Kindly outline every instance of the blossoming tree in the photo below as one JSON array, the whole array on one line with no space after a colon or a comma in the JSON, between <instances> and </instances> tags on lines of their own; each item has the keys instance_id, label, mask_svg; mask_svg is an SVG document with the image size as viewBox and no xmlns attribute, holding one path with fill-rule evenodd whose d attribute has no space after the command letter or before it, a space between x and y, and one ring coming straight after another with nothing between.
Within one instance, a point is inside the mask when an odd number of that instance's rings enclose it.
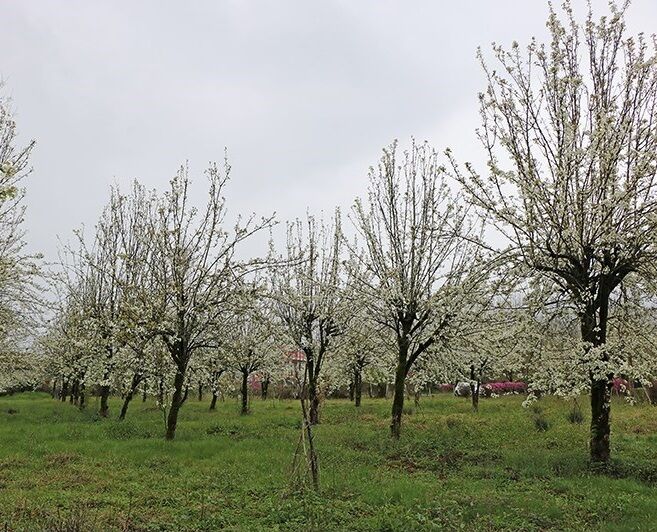
<instances>
[{"instance_id":1,"label":"blossoming tree","mask_svg":"<svg viewBox=\"0 0 657 532\"><path fill-rule=\"evenodd\" d=\"M25 250L24 232L22 228L25 212L24 200L25 190L20 186L21 182L30 172L29 161L35 142L31 141L25 147L17 144L17 128L8 98L0 93L0 391L26 386L34 382L34 376L38 375L39 361L34 359L34 353L27 349L31 342L31 336L39 322L40 308L38 279L39 271L39 256L27 254Z\"/></svg>"},{"instance_id":2,"label":"blossoming tree","mask_svg":"<svg viewBox=\"0 0 657 532\"><path fill-rule=\"evenodd\" d=\"M656 256L657 212L657 122L654 118L657 105L657 60L654 43L643 36L628 37L624 18L626 6L611 5L611 15L595 21L590 10L583 24L575 20L570 1L565 1L563 18L551 7L547 25L551 39L544 45L533 39L524 53L516 42L509 51L494 45L497 66L493 69L482 61L489 85L480 97L482 123L479 135L488 155L488 171L482 176L469 165L463 172L454 164L456 175L473 203L492 220L510 245L502 251L510 261L524 268L524 275L544 282L553 296L566 295L579 320L579 341L570 354L580 365L585 364L591 398L590 456L594 462L606 462L610 455L610 395L613 377L617 370L607 346L610 301L629 277L653 277Z\"/></svg>"},{"instance_id":3,"label":"blossoming tree","mask_svg":"<svg viewBox=\"0 0 657 532\"><path fill-rule=\"evenodd\" d=\"M468 321L463 314L470 305L482 279L476 266L480 249L471 243L479 236L465 209L452 194L446 182L436 152L427 145L413 142L409 150L400 155L396 142L385 150L378 166L370 170L370 187L367 199L356 201L353 210L353 220L363 242L364 251L356 251L352 260L362 264L353 273L371 319L388 329L394 336L397 351L391 429L393 437L400 437L406 378L416 362L428 349L445 342Z\"/></svg>"},{"instance_id":4,"label":"blossoming tree","mask_svg":"<svg viewBox=\"0 0 657 532\"><path fill-rule=\"evenodd\" d=\"M320 378L323 365L343 331L344 300L342 296L343 280L341 276L341 261L342 239L338 213L331 228L309 216L305 224L299 220L287 226L287 245L284 253L276 259L278 266L272 268L271 282L274 313L284 335L293 346L303 352L305 359L305 370L307 374L307 390L309 398L309 420L311 424L319 423L320 389Z\"/></svg>"},{"instance_id":5,"label":"blossoming tree","mask_svg":"<svg viewBox=\"0 0 657 532\"><path fill-rule=\"evenodd\" d=\"M170 407L167 417L166 439L174 439L179 411L183 401L183 391L187 370L194 353L200 350L215 348L220 343L215 333L218 323L228 317L234 297L239 297L238 281L264 265L260 260L238 260L235 255L238 246L255 233L272 225L272 218L257 219L253 216L242 222L238 221L231 232L225 228L226 204L223 196L231 168L226 164L223 171L215 164L206 171L208 183L208 196L205 208L198 210L192 205L189 195L190 178L184 166L170 182L170 187L161 199L151 225L149 233L154 249L154 259L149 265L154 287L151 297L154 305L163 310L157 329L158 336L164 343L176 370Z\"/></svg>"}]
</instances>

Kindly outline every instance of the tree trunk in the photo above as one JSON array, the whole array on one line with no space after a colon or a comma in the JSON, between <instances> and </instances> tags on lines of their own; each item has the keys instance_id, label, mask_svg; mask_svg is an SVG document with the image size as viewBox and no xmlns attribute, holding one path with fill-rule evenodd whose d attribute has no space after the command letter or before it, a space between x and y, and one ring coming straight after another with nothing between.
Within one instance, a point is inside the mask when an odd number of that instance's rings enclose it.
<instances>
[{"instance_id":1,"label":"tree trunk","mask_svg":"<svg viewBox=\"0 0 657 532\"><path fill-rule=\"evenodd\" d=\"M201 402L202 402L203 398L203 384L200 382L199 381L198 388L198 401Z\"/></svg>"},{"instance_id":2,"label":"tree trunk","mask_svg":"<svg viewBox=\"0 0 657 532\"><path fill-rule=\"evenodd\" d=\"M217 400L220 394L219 385L219 380L222 374L223 374L223 370L219 370L214 372L213 370L210 383L212 392L212 398L210 406L210 410L215 410L216 406Z\"/></svg>"},{"instance_id":3,"label":"tree trunk","mask_svg":"<svg viewBox=\"0 0 657 532\"><path fill-rule=\"evenodd\" d=\"M182 404L183 388L185 377L185 370L178 368L174 381L174 391L171 406L168 413L165 440L173 440L175 436L179 411Z\"/></svg>"},{"instance_id":4,"label":"tree trunk","mask_svg":"<svg viewBox=\"0 0 657 532\"><path fill-rule=\"evenodd\" d=\"M317 454L315 449L313 432L312 429L312 424L307 420L303 420L306 428L309 451L309 457L311 476L314 490L317 491L319 490L319 467Z\"/></svg>"},{"instance_id":5,"label":"tree trunk","mask_svg":"<svg viewBox=\"0 0 657 532\"><path fill-rule=\"evenodd\" d=\"M360 407L362 398L362 370L357 369L354 376L354 401L355 407Z\"/></svg>"},{"instance_id":6,"label":"tree trunk","mask_svg":"<svg viewBox=\"0 0 657 532\"><path fill-rule=\"evenodd\" d=\"M83 410L86 406L86 401L85 386L83 383L79 385L79 404L78 406L80 410Z\"/></svg>"},{"instance_id":7,"label":"tree trunk","mask_svg":"<svg viewBox=\"0 0 657 532\"><path fill-rule=\"evenodd\" d=\"M68 381L63 381L63 382L60 394L60 401L65 402L68 395Z\"/></svg>"},{"instance_id":8,"label":"tree trunk","mask_svg":"<svg viewBox=\"0 0 657 532\"><path fill-rule=\"evenodd\" d=\"M185 389L184 394L180 402L179 406L182 406L186 401L188 397L189 393L189 385L185 387Z\"/></svg>"},{"instance_id":9,"label":"tree trunk","mask_svg":"<svg viewBox=\"0 0 657 532\"><path fill-rule=\"evenodd\" d=\"M77 390L78 384L77 380L74 380L73 383L71 390L70 400L70 404L75 404L77 401Z\"/></svg>"},{"instance_id":10,"label":"tree trunk","mask_svg":"<svg viewBox=\"0 0 657 532\"><path fill-rule=\"evenodd\" d=\"M477 385L472 385L471 388L472 407L474 412L478 412L479 400L479 383L475 384Z\"/></svg>"},{"instance_id":11,"label":"tree trunk","mask_svg":"<svg viewBox=\"0 0 657 532\"><path fill-rule=\"evenodd\" d=\"M270 379L269 377L264 379L261 382L261 399L263 400L267 400L268 396L268 390L270 383Z\"/></svg>"},{"instance_id":12,"label":"tree trunk","mask_svg":"<svg viewBox=\"0 0 657 532\"><path fill-rule=\"evenodd\" d=\"M130 403L134 396L134 394L137 390L142 379L141 374L135 373L132 379L130 388L125 396L118 420L124 420Z\"/></svg>"},{"instance_id":13,"label":"tree trunk","mask_svg":"<svg viewBox=\"0 0 657 532\"><path fill-rule=\"evenodd\" d=\"M606 375L606 378L600 379L597 375L591 374L591 410L590 441L590 457L592 462L599 463L608 463L610 456L610 425L611 393L613 381L613 374ZM599 317L596 323L595 309L587 308L581 318L581 326L582 340L591 344L593 348L603 346L606 342L606 335L608 311L608 297L602 286L598 289L602 294L598 296L599 308ZM608 357L605 352L603 356L603 361L607 361Z\"/></svg>"},{"instance_id":14,"label":"tree trunk","mask_svg":"<svg viewBox=\"0 0 657 532\"><path fill-rule=\"evenodd\" d=\"M218 394L216 391L213 391L212 395L212 399L210 405L209 410L213 411L216 410L216 406Z\"/></svg>"},{"instance_id":15,"label":"tree trunk","mask_svg":"<svg viewBox=\"0 0 657 532\"><path fill-rule=\"evenodd\" d=\"M52 387L51 392L51 396L54 400L56 398L57 384L55 383L57 383L56 379L53 379Z\"/></svg>"},{"instance_id":16,"label":"tree trunk","mask_svg":"<svg viewBox=\"0 0 657 532\"><path fill-rule=\"evenodd\" d=\"M248 400L248 377L249 375L247 371L242 371L241 396L241 414L244 415L249 413Z\"/></svg>"},{"instance_id":17,"label":"tree trunk","mask_svg":"<svg viewBox=\"0 0 657 532\"><path fill-rule=\"evenodd\" d=\"M118 420L123 420L125 419L129 404L133 398L134 393L132 392L134 391L128 391L124 399Z\"/></svg>"},{"instance_id":18,"label":"tree trunk","mask_svg":"<svg viewBox=\"0 0 657 532\"><path fill-rule=\"evenodd\" d=\"M399 439L401 432L402 417L403 413L405 390L406 366L406 358L405 356L399 360L395 376L393 403L392 407L391 434L394 439Z\"/></svg>"},{"instance_id":19,"label":"tree trunk","mask_svg":"<svg viewBox=\"0 0 657 532\"><path fill-rule=\"evenodd\" d=\"M147 398L147 388L146 383L145 381L143 385L142 396L142 402L146 402Z\"/></svg>"},{"instance_id":20,"label":"tree trunk","mask_svg":"<svg viewBox=\"0 0 657 532\"><path fill-rule=\"evenodd\" d=\"M104 385L100 387L100 406L99 415L102 417L109 417L109 409L108 400L110 392L110 385Z\"/></svg>"},{"instance_id":21,"label":"tree trunk","mask_svg":"<svg viewBox=\"0 0 657 532\"><path fill-rule=\"evenodd\" d=\"M479 400L479 380L480 379L476 378L475 366L473 363L470 367L470 374L471 384L470 382L472 405L473 411L478 412Z\"/></svg>"},{"instance_id":22,"label":"tree trunk","mask_svg":"<svg viewBox=\"0 0 657 532\"><path fill-rule=\"evenodd\" d=\"M590 447L591 459L594 462L607 462L610 457L610 423L611 391L611 379L606 380L593 380L591 384L591 410L592 414Z\"/></svg>"},{"instance_id":23,"label":"tree trunk","mask_svg":"<svg viewBox=\"0 0 657 532\"><path fill-rule=\"evenodd\" d=\"M376 387L378 388L377 395L378 398L387 398L388 387L388 383L387 382L385 383L381 383Z\"/></svg>"},{"instance_id":24,"label":"tree trunk","mask_svg":"<svg viewBox=\"0 0 657 532\"><path fill-rule=\"evenodd\" d=\"M309 383L308 389L309 397L309 422L314 425L319 424L319 408L320 404L319 393L316 379L314 377Z\"/></svg>"}]
</instances>

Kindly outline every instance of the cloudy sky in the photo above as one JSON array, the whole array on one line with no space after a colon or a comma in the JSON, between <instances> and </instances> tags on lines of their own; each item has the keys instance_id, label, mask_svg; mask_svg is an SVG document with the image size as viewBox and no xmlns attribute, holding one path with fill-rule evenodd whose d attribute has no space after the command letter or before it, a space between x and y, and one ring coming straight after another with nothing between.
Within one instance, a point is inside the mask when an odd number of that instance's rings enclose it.
<instances>
[{"instance_id":1,"label":"cloudy sky","mask_svg":"<svg viewBox=\"0 0 657 532\"><path fill-rule=\"evenodd\" d=\"M543 0L379 1L91 1L0 1L0 76L6 83L4 92L12 97L22 138L38 140L28 187L28 228L30 249L43 251L50 260L56 258L57 236L68 240L74 227L93 224L107 198L109 185L138 178L149 186L163 188L181 163L188 159L197 183L202 184L202 170L210 160L221 160L226 146L234 172L228 196L231 212L277 213L281 221L350 204L366 187L367 167L377 161L381 147L398 137L403 144L412 136L429 141L441 150L449 145L461 160L482 161L473 133L477 123L477 93L484 86L475 55L478 45L489 51L490 43L527 42L530 36L544 37L547 5ZM657 1L634 0L629 16L632 31L657 32ZM574 0L580 13L584 0ZM605 1L593 2L604 10Z\"/></svg>"}]
</instances>

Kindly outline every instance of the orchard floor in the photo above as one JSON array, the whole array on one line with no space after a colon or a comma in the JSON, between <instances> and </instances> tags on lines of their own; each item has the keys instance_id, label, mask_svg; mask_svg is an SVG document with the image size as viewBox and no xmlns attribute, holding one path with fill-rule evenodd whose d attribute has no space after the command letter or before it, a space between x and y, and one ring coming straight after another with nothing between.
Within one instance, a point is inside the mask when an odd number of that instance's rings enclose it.
<instances>
[{"instance_id":1,"label":"orchard floor","mask_svg":"<svg viewBox=\"0 0 657 532\"><path fill-rule=\"evenodd\" d=\"M208 412L208 403L189 400L182 408L176 441L164 442L162 415L153 403L134 400L125 422L97 417L93 398L85 412L36 393L0 398L0 530L174 530L479 530L657 530L657 408L614 400L612 436L614 462L605 473L590 470L587 461L588 412L584 407L584 423L574 425L566 419L571 406L551 397L540 400L541 414L521 407L522 396L482 400L479 414L472 413L468 401L445 395L423 398L419 407L407 408L401 441L395 442L388 437L389 400L366 400L359 410L346 400L326 401L316 435L321 471L321 492L301 488L291 473L292 456L301 431L298 402L253 399L252 414L240 417L236 400L219 403L216 412ZM121 405L116 398L111 404L113 416Z\"/></svg>"}]
</instances>

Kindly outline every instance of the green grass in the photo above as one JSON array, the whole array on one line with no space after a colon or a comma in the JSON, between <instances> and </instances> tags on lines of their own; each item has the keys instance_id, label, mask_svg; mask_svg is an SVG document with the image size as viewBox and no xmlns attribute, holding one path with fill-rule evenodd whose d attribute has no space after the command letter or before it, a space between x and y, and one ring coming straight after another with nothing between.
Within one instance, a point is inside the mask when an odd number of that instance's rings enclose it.
<instances>
[{"instance_id":1,"label":"green grass","mask_svg":"<svg viewBox=\"0 0 657 532\"><path fill-rule=\"evenodd\" d=\"M588 412L582 425L568 423L569 405L549 397L540 400L540 413L521 408L521 396L482 400L479 414L471 413L468 401L445 395L427 399L405 416L402 439L396 443L388 438L389 401L365 399L360 411L347 401L326 401L316 435L321 471L321 492L300 488L291 474L292 457L300 432L299 405L292 401L252 401L252 415L240 417L236 401L219 402L217 412L208 412L207 404L189 400L182 409L176 441L164 442L162 416L152 403L135 400L125 422L97 417L93 400L85 412L53 400L43 393L0 398L0 530L50 530L451 530L654 530L657 525L657 409L646 405L633 406L614 401L612 439L614 462L604 475L590 470L587 460ZM547 431L537 428L536 415L547 419ZM118 413L119 399L111 403L113 416Z\"/></svg>"}]
</instances>

